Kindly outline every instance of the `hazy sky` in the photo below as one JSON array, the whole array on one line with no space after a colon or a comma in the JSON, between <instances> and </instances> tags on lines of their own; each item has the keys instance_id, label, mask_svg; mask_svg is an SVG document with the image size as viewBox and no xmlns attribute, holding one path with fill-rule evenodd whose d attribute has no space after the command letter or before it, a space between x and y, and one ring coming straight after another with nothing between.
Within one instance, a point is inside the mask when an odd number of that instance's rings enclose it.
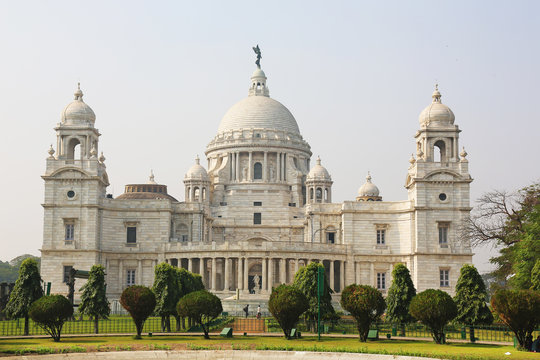
<instances>
[{"instance_id":1,"label":"hazy sky","mask_svg":"<svg viewBox=\"0 0 540 360\"><path fill-rule=\"evenodd\" d=\"M472 200L492 189L516 189L540 179L539 155L540 109L537 98L540 75L540 2L536 1L211 1L4 1L0 1L0 117L2 126L0 187L3 191L0 213L0 260L8 260L24 252L38 255L42 240L43 179L48 146L57 142L54 128L65 105L71 101L79 80L87 102L97 115L96 126L102 134L100 141L111 183L108 191L118 197L126 183L145 182L153 168L158 182L168 185L170 194L183 201L183 178L198 153L203 158L206 146L216 133L220 120L229 107L247 95L250 76L255 67L252 46L259 44L263 52L262 67L267 75L271 96L291 109L304 136L333 177L333 201L353 200L369 169L385 200L406 200L407 194L404 185L410 154L415 151L414 132L419 128L418 115L430 102L435 81L439 83L443 103L450 106L462 131L460 141L469 154ZM481 270L487 269L487 251L478 249L474 261Z\"/></svg>"}]
</instances>

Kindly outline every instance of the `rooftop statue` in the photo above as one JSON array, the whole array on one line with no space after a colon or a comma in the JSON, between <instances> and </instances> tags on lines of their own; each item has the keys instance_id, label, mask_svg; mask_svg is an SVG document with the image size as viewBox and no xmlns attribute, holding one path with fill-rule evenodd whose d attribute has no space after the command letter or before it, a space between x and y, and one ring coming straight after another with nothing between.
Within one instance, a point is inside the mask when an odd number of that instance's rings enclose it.
<instances>
[{"instance_id":1,"label":"rooftop statue","mask_svg":"<svg viewBox=\"0 0 540 360\"><path fill-rule=\"evenodd\" d=\"M257 54L257 59L255 63L260 70L260 59L262 58L261 51L258 45L255 47L253 47L254 52Z\"/></svg>"}]
</instances>

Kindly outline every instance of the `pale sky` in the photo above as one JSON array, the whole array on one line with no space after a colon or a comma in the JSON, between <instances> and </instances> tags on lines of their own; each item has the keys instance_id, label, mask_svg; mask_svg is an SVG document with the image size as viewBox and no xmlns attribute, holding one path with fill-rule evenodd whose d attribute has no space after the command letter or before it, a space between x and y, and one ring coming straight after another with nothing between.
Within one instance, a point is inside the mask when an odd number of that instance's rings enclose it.
<instances>
[{"instance_id":1,"label":"pale sky","mask_svg":"<svg viewBox=\"0 0 540 360\"><path fill-rule=\"evenodd\" d=\"M419 127L418 114L430 103L434 85L438 81L443 100L453 111L461 131L460 144L469 152L472 200L492 189L517 189L540 179L539 155L540 113L537 97L540 74L540 2L534 1L124 1L0 1L0 118L4 135L0 144L2 167L0 186L3 192L0 214L0 260L8 260L23 253L40 254L43 220L43 175L49 144L56 144L55 126L80 80L85 100L97 114L96 127L101 131L100 148L104 153L111 186L107 190L116 197L122 193L125 184L145 182L152 168L159 183L168 185L169 193L183 201L183 178L198 153L202 157L226 110L247 95L250 76L255 67L252 46L259 44L263 52L262 67L267 74L271 97L283 103L294 114L303 135L333 177L333 201L353 200L369 170L385 201L407 199L404 185L410 154L415 151L414 133ZM476 248L475 263L481 271L487 270L488 251Z\"/></svg>"}]
</instances>

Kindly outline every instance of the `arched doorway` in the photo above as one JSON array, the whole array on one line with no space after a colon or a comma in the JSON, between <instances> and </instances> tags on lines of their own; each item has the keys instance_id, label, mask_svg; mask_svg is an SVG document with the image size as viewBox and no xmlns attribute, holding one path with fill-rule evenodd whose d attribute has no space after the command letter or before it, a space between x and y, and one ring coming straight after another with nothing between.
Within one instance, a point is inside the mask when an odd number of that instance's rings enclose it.
<instances>
[{"instance_id":1,"label":"arched doorway","mask_svg":"<svg viewBox=\"0 0 540 360\"><path fill-rule=\"evenodd\" d=\"M255 263L251 264L248 273L248 288L250 294L260 294L262 287L263 280L262 277L262 265L261 261L257 259Z\"/></svg>"}]
</instances>

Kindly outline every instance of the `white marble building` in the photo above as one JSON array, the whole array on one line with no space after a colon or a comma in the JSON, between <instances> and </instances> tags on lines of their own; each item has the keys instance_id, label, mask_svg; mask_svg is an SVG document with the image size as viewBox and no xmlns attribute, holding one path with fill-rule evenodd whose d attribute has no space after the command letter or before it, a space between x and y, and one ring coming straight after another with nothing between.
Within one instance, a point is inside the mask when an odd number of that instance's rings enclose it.
<instances>
[{"instance_id":1,"label":"white marble building","mask_svg":"<svg viewBox=\"0 0 540 360\"><path fill-rule=\"evenodd\" d=\"M167 193L167 187L156 183L152 175L147 183L126 185L124 194L114 199L105 192L109 183L103 154L98 156L100 134L95 127L95 114L83 100L83 92L78 88L73 102L66 106L56 127L57 139L56 150L51 147L45 172L44 229L42 252L42 275L45 281L51 281L53 293L68 293L63 276L71 267L86 270L98 262L106 267L109 298L117 299L124 288L132 284L152 285L153 267L162 260L201 274L207 288L223 297L231 296L238 288L243 293L258 293L264 298L275 284L291 282L297 269L311 261L323 262L332 288L338 293L347 285L353 283L370 284L385 292L390 285L393 265L404 262L410 270L417 289L439 288L452 293L462 265L473 261L470 245L459 239L458 226L470 211L469 190L470 178L465 150L458 154L459 127L454 124L454 114L441 100L441 95L436 88L431 103L420 114L420 125L416 135L416 156L411 157L406 176L407 200L386 203L369 176L356 197L342 203L332 203L332 178L318 158L312 167L310 145L302 138L296 119L282 104L270 97L265 73L258 67L251 76L248 96L230 108L221 121L217 133L206 148L208 171L197 161L185 174L185 201L179 201Z\"/></svg>"}]
</instances>

